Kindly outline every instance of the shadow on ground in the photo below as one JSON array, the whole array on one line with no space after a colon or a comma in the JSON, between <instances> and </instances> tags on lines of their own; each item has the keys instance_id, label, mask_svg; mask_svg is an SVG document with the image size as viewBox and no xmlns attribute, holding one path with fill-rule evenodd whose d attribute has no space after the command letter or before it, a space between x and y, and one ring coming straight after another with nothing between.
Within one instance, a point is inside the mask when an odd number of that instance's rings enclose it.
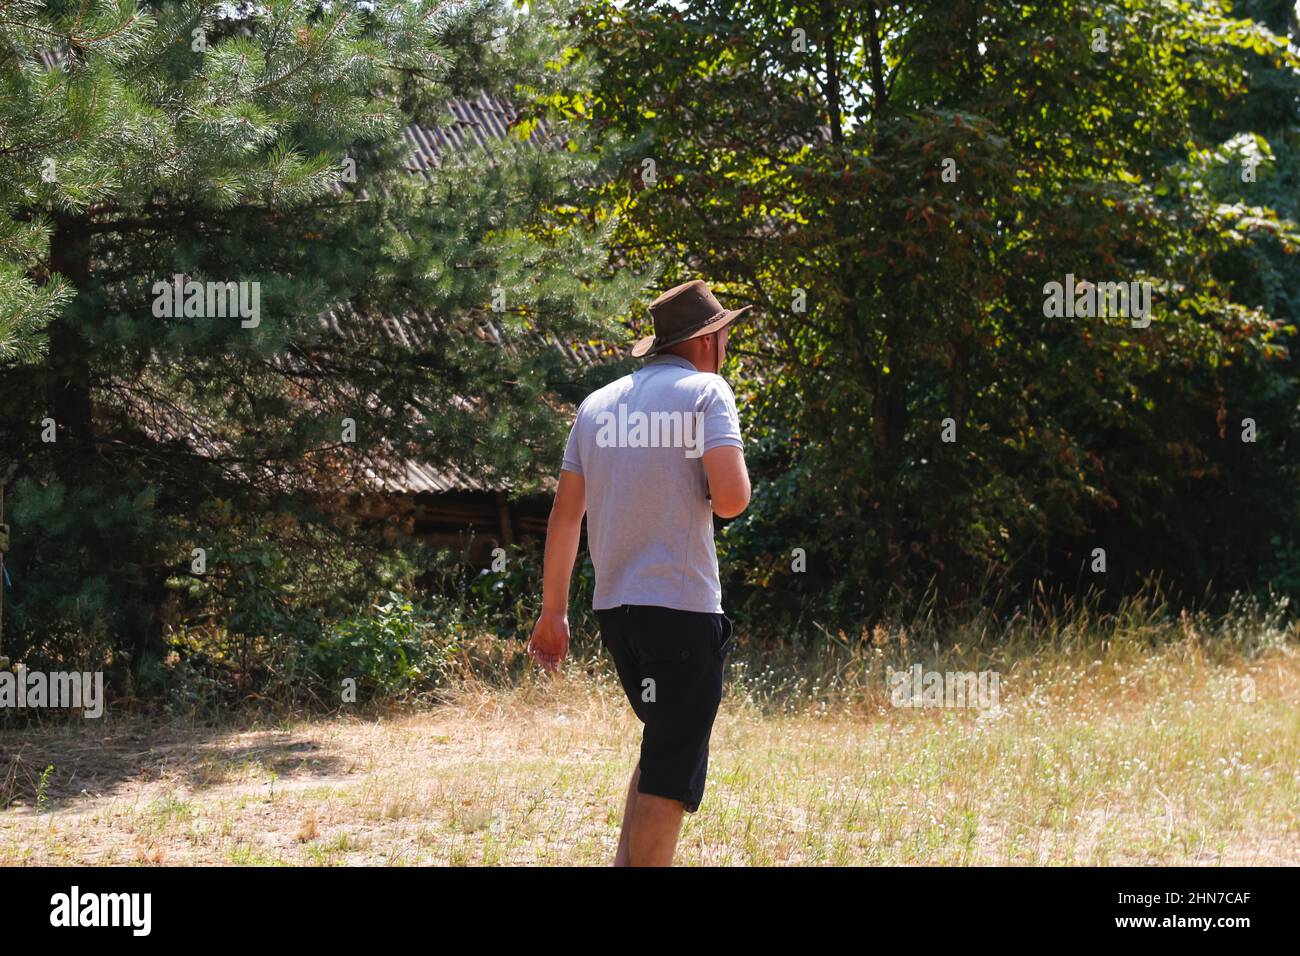
<instances>
[{"instance_id":1,"label":"shadow on ground","mask_svg":"<svg viewBox=\"0 0 1300 956\"><path fill-rule=\"evenodd\" d=\"M117 727L86 724L6 730L0 740L0 811L38 807L51 812L73 805L80 799L110 796L131 785L167 780L194 791L223 784L252 771L281 778L325 777L339 772L343 758L325 753L319 741L310 735L272 729L243 727L209 728L160 724L125 724Z\"/></svg>"}]
</instances>

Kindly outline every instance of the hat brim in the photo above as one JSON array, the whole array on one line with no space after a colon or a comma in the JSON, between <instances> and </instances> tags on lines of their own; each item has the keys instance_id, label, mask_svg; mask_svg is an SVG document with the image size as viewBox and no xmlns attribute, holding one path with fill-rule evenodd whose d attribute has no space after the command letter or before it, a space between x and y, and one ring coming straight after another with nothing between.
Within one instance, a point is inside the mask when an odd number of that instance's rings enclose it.
<instances>
[{"instance_id":1,"label":"hat brim","mask_svg":"<svg viewBox=\"0 0 1300 956\"><path fill-rule=\"evenodd\" d=\"M656 336L651 335L638 340L631 349L632 357L644 357L658 353L664 349L688 340L710 334L720 330L730 324L743 313L750 309L752 305L747 305L738 309L725 311L722 315L696 330L660 341L656 341Z\"/></svg>"}]
</instances>

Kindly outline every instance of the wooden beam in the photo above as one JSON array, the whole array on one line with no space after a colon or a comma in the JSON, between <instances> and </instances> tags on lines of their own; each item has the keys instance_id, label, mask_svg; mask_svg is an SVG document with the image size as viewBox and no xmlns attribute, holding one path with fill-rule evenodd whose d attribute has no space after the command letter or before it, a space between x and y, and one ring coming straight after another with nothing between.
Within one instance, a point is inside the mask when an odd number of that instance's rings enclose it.
<instances>
[{"instance_id":1,"label":"wooden beam","mask_svg":"<svg viewBox=\"0 0 1300 956\"><path fill-rule=\"evenodd\" d=\"M496 500L499 530L503 546L507 548L514 544L514 536L509 503L506 493L499 490L496 494Z\"/></svg>"}]
</instances>

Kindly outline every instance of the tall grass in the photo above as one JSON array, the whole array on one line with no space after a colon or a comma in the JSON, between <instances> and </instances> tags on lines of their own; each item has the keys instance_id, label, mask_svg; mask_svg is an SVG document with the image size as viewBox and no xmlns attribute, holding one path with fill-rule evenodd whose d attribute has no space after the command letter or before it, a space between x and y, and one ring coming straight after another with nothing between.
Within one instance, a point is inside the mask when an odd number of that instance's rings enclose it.
<instances>
[{"instance_id":1,"label":"tall grass","mask_svg":"<svg viewBox=\"0 0 1300 956\"><path fill-rule=\"evenodd\" d=\"M1284 597L1266 605L1245 595L1234 599L1222 615L1176 611L1153 588L1128 598L1112 611L1103 611L1096 597L1064 602L1062 606L1031 605L999 621L990 610L977 610L962 618L942 620L925 608L905 620L883 619L865 623L856 632L820 630L820 639L791 642L781 636L738 624L728 662L728 692L762 712L792 714L838 713L848 715L877 711L890 705L889 673L920 665L927 671L998 674L1004 695L1032 685L1040 695L1107 687L1121 671L1132 675L1125 680L1159 680L1161 668L1175 667L1185 676L1209 667L1244 666L1270 652L1296 648L1300 629ZM448 665L453 685L470 691L513 686L538 679L519 642L481 635L463 641ZM592 615L576 613L568 671L573 674L611 671Z\"/></svg>"}]
</instances>

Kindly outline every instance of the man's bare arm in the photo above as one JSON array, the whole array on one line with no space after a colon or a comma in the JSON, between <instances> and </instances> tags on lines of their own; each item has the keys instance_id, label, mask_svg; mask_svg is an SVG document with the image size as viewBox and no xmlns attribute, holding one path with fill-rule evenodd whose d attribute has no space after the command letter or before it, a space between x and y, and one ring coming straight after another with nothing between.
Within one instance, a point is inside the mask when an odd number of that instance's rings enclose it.
<instances>
[{"instance_id":1,"label":"man's bare arm","mask_svg":"<svg viewBox=\"0 0 1300 956\"><path fill-rule=\"evenodd\" d=\"M704 453L702 459L705 468L714 513L723 518L733 518L742 513L749 504L751 493L751 486L742 449L727 445L714 448Z\"/></svg>"},{"instance_id":2,"label":"man's bare arm","mask_svg":"<svg viewBox=\"0 0 1300 956\"><path fill-rule=\"evenodd\" d=\"M550 671L554 671L567 654L569 639L567 612L572 571L576 558L586 506L585 495L585 480L582 475L569 471L561 471L558 487L548 523L544 560L542 609L528 645L529 652L540 665Z\"/></svg>"}]
</instances>

